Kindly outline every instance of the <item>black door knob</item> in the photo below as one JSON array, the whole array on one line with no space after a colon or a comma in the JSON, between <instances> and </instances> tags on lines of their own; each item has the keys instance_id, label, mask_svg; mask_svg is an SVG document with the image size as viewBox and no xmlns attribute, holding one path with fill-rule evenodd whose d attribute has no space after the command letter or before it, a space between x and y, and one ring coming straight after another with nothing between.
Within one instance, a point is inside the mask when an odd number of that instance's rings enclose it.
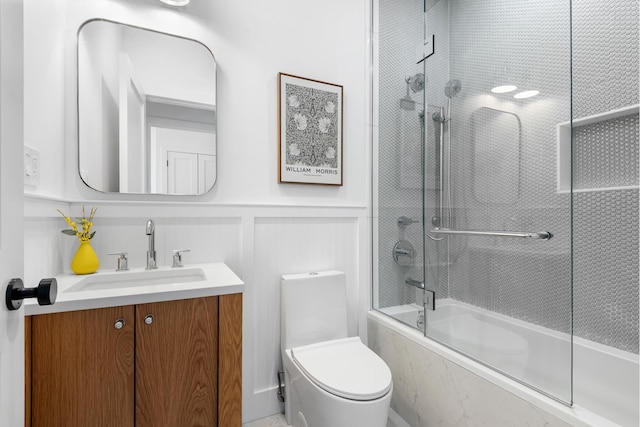
<instances>
[{"instance_id":1,"label":"black door knob","mask_svg":"<svg viewBox=\"0 0 640 427\"><path fill-rule=\"evenodd\" d=\"M41 305L50 305L55 303L57 292L57 283L55 278L48 278L42 279L37 287L33 288L24 288L23 281L19 278L10 279L6 292L6 305L9 310L18 310L22 305L23 299L30 298L37 298L38 304Z\"/></svg>"}]
</instances>

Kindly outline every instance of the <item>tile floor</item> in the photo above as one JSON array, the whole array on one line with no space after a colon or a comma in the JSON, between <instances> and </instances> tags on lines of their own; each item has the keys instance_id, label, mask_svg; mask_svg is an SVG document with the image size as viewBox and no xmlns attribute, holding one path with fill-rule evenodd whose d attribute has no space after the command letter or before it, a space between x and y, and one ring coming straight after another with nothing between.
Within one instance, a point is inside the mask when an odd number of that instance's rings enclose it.
<instances>
[{"instance_id":1,"label":"tile floor","mask_svg":"<svg viewBox=\"0 0 640 427\"><path fill-rule=\"evenodd\" d=\"M278 414L272 416L251 422L243 424L243 427L287 427L286 420L283 414ZM407 423L392 410L390 410L389 419L387 427L411 427Z\"/></svg>"},{"instance_id":2,"label":"tile floor","mask_svg":"<svg viewBox=\"0 0 640 427\"><path fill-rule=\"evenodd\" d=\"M284 415L285 414L279 414L251 422L243 424L243 427L287 427L286 421Z\"/></svg>"}]
</instances>

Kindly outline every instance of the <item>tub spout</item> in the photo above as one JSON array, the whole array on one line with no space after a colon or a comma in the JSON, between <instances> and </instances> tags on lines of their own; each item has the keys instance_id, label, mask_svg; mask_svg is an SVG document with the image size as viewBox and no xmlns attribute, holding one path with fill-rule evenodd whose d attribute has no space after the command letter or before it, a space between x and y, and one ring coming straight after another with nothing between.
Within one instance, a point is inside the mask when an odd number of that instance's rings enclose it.
<instances>
[{"instance_id":1,"label":"tub spout","mask_svg":"<svg viewBox=\"0 0 640 427\"><path fill-rule=\"evenodd\" d=\"M424 282L419 281L409 277L405 279L405 284L410 285L408 286L413 286L419 289L425 289L425 285Z\"/></svg>"}]
</instances>

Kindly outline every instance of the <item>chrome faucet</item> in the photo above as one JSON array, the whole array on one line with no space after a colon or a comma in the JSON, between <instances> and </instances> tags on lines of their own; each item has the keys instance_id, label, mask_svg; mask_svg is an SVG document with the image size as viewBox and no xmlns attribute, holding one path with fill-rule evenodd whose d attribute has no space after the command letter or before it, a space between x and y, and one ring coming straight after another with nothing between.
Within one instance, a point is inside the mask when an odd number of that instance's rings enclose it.
<instances>
[{"instance_id":1,"label":"chrome faucet","mask_svg":"<svg viewBox=\"0 0 640 427\"><path fill-rule=\"evenodd\" d=\"M154 240L155 234L155 226L153 220L149 219L146 224L146 235L149 236L148 239L147 263L146 270L152 269L157 269L156 257L155 244Z\"/></svg>"}]
</instances>

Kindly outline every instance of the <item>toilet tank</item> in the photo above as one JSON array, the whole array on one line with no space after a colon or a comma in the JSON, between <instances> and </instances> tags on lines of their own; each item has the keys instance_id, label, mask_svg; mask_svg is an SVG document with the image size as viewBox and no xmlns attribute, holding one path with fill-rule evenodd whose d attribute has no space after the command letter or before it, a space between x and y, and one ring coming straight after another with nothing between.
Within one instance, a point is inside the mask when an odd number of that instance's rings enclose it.
<instances>
[{"instance_id":1,"label":"toilet tank","mask_svg":"<svg viewBox=\"0 0 640 427\"><path fill-rule=\"evenodd\" d=\"M325 271L308 273L283 275L281 282L281 344L282 350L325 341L347 337L347 315L346 284L345 273L338 271Z\"/></svg>"}]
</instances>

